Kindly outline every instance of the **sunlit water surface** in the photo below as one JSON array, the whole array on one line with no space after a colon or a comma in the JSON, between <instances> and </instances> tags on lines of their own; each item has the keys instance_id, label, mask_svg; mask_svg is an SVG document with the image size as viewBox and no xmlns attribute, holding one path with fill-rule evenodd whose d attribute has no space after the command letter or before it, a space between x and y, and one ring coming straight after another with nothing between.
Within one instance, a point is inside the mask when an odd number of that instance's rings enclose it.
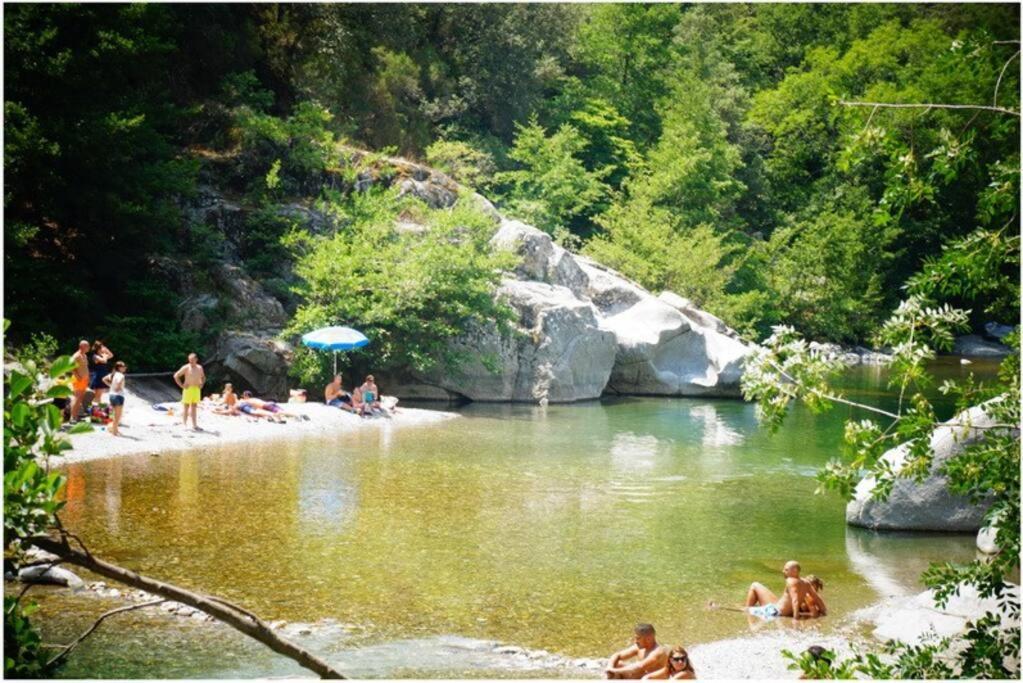
<instances>
[{"instance_id":1,"label":"sunlit water surface","mask_svg":"<svg viewBox=\"0 0 1023 683\"><path fill-rule=\"evenodd\" d=\"M797 558L806 570L824 577L832 616L813 626L825 632L841 624L841 616L876 601L891 581L910 591L929 560L972 557L972 538L959 535L878 535L845 527L843 502L834 495L814 495L816 472L839 448L844 420L859 413L843 407L821 416L797 409L774 436L758 427L753 405L731 400L627 398L563 406L469 405L457 419L430 426L360 431L334 438L228 447L202 452L97 461L70 466L65 525L87 539L93 552L144 573L238 601L266 618L311 623L333 618L348 628L309 635L302 643L360 676L511 676L568 674L520 669L507 671L478 640L504 642L579 657L601 657L622 645L636 621L653 622L664 642L700 643L750 631L741 614L703 609L708 600L737 603L753 579L778 587L783 561ZM63 676L173 677L287 675L299 669L222 627L133 612L111 620L73 656ZM49 638L65 640L108 605L98 597L43 594L43 619ZM895 403L880 370L868 367L852 370L846 381L849 396L890 407ZM941 377L965 374L956 360L938 367ZM992 366L975 364L968 369L988 373Z\"/></svg>"}]
</instances>

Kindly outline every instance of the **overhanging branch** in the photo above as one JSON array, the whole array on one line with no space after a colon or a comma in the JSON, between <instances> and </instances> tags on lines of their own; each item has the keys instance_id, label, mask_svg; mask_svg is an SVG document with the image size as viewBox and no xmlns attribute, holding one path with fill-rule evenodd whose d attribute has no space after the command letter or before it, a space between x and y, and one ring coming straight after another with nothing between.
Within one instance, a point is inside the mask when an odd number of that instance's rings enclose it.
<instances>
[{"instance_id":1,"label":"overhanging branch","mask_svg":"<svg viewBox=\"0 0 1023 683\"><path fill-rule=\"evenodd\" d=\"M62 647L62 650L49 660L46 666L49 669L61 660L65 658L82 642L95 631L102 622L108 618L117 614L153 606L167 601L163 598L155 600L149 601L142 603L125 606L107 611L98 617L90 627L69 644Z\"/></svg>"},{"instance_id":2,"label":"overhanging branch","mask_svg":"<svg viewBox=\"0 0 1023 683\"><path fill-rule=\"evenodd\" d=\"M67 542L47 537L34 537L29 540L35 547L58 556L65 562L82 567L100 575L149 593L193 607L219 620L262 643L274 651L291 659L303 667L326 679L345 679L343 675L322 659L302 648L280 637L263 621L253 614L222 599L198 594L174 585L145 576L95 557L91 554L72 548Z\"/></svg>"},{"instance_id":3,"label":"overhanging branch","mask_svg":"<svg viewBox=\"0 0 1023 683\"><path fill-rule=\"evenodd\" d=\"M942 109L991 111L1020 117L1020 112L1015 110L1002 107L985 105L963 104L921 103L895 103L867 102L839 100L841 106L858 107L888 108L897 109Z\"/></svg>"}]
</instances>

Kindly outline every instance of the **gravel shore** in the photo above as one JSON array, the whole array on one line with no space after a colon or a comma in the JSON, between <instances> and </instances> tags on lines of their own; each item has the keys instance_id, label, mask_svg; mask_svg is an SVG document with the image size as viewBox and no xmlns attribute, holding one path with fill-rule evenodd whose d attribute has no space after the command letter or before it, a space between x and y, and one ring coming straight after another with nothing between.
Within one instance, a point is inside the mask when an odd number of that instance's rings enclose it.
<instances>
[{"instance_id":1,"label":"gravel shore","mask_svg":"<svg viewBox=\"0 0 1023 683\"><path fill-rule=\"evenodd\" d=\"M237 443L248 443L290 437L302 437L364 429L388 429L440 422L457 417L456 413L398 407L393 417L363 418L320 403L282 404L284 410L297 416L287 418L283 425L252 417L219 415L212 412L212 406L201 405L198 416L199 432L182 425L181 404L174 404L173 415L154 409L151 403L129 392L126 399L120 435L115 437L96 424L92 433L77 434L70 437L74 448L58 461L69 463L119 456L157 454Z\"/></svg>"}]
</instances>

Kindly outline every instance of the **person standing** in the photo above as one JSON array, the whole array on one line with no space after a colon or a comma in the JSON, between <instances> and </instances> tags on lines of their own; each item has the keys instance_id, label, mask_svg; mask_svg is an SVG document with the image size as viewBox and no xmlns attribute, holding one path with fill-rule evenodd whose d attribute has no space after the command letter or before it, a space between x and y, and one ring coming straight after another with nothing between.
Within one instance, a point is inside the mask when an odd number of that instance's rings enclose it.
<instances>
[{"instance_id":1,"label":"person standing","mask_svg":"<svg viewBox=\"0 0 1023 683\"><path fill-rule=\"evenodd\" d=\"M206 379L203 367L198 362L198 356L194 353L189 353L187 364L183 365L174 375L174 380L182 390L183 425L187 426L189 413L191 413L193 429L198 431L197 420L197 411L201 398L201 389Z\"/></svg>"},{"instance_id":2,"label":"person standing","mask_svg":"<svg viewBox=\"0 0 1023 683\"><path fill-rule=\"evenodd\" d=\"M114 371L102 378L102 382L109 388L109 402L112 408L113 414L112 421L109 429L109 433L115 436L119 436L119 427L123 412L125 400L125 379L126 365L123 361L119 361L114 364Z\"/></svg>"},{"instance_id":3,"label":"person standing","mask_svg":"<svg viewBox=\"0 0 1023 683\"><path fill-rule=\"evenodd\" d=\"M70 408L70 421L76 421L82 408L85 394L89 387L89 363L88 359L90 348L88 341L80 340L78 349L70 358L75 365L72 375L72 398Z\"/></svg>"},{"instance_id":4,"label":"person standing","mask_svg":"<svg viewBox=\"0 0 1023 683\"><path fill-rule=\"evenodd\" d=\"M88 362L90 378L89 388L93 390L95 394L95 401L99 404L103 392L108 388L103 379L110 374L108 371L108 363L112 359L114 354L105 346L103 340L97 339L93 344L90 352L88 356Z\"/></svg>"}]
</instances>

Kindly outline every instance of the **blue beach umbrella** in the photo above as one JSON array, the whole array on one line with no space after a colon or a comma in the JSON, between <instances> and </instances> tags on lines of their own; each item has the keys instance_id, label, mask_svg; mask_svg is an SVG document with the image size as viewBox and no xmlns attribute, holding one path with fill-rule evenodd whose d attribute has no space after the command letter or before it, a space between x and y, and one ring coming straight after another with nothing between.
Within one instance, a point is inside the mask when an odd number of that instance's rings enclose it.
<instances>
[{"instance_id":1,"label":"blue beach umbrella","mask_svg":"<svg viewBox=\"0 0 1023 683\"><path fill-rule=\"evenodd\" d=\"M334 374L337 375L337 352L352 350L369 344L368 338L357 330L344 326L332 326L315 330L302 336L302 342L305 346L316 349L334 351Z\"/></svg>"}]
</instances>

